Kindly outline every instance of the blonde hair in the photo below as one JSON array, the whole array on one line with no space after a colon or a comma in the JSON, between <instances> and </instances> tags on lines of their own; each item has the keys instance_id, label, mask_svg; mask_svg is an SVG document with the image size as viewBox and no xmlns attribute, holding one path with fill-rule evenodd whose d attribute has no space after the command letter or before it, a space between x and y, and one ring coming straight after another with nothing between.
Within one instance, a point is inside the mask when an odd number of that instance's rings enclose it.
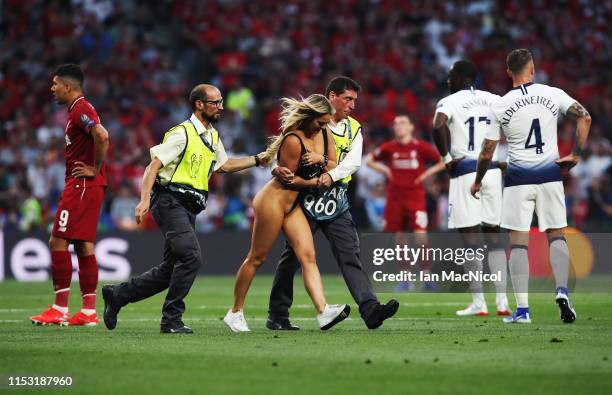
<instances>
[{"instance_id":1,"label":"blonde hair","mask_svg":"<svg viewBox=\"0 0 612 395\"><path fill-rule=\"evenodd\" d=\"M282 109L279 120L281 121L281 134L270 138L269 142L264 155L261 159L271 163L281 146L285 134L298 128L306 121L327 114L333 114L335 111L328 99L324 95L318 94L313 94L305 98L298 99L285 97L281 99L281 107Z\"/></svg>"}]
</instances>

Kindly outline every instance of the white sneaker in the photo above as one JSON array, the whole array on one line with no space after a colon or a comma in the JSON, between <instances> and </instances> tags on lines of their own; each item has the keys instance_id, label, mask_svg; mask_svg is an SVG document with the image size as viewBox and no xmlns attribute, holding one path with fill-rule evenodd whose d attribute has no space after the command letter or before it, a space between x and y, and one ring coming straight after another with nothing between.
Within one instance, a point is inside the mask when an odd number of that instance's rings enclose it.
<instances>
[{"instance_id":1,"label":"white sneaker","mask_svg":"<svg viewBox=\"0 0 612 395\"><path fill-rule=\"evenodd\" d=\"M479 305L472 303L468 306L468 307L462 310L460 310L456 311L456 315L459 316L486 316L488 315L488 311L487 306L486 304Z\"/></svg>"},{"instance_id":2,"label":"white sneaker","mask_svg":"<svg viewBox=\"0 0 612 395\"><path fill-rule=\"evenodd\" d=\"M230 309L226 315L223 320L228 327L234 332L249 332L250 330L248 326L244 317L243 311L241 310L235 313Z\"/></svg>"},{"instance_id":3,"label":"white sneaker","mask_svg":"<svg viewBox=\"0 0 612 395\"><path fill-rule=\"evenodd\" d=\"M503 295L497 295L496 298L496 312L498 316L510 316L512 313L511 309L510 309L507 297L504 293Z\"/></svg>"},{"instance_id":4,"label":"white sneaker","mask_svg":"<svg viewBox=\"0 0 612 395\"><path fill-rule=\"evenodd\" d=\"M323 312L317 315L317 319L321 330L325 330L329 329L338 323L342 321L348 317L350 313L350 306L345 304L341 305L330 305L326 304Z\"/></svg>"}]
</instances>

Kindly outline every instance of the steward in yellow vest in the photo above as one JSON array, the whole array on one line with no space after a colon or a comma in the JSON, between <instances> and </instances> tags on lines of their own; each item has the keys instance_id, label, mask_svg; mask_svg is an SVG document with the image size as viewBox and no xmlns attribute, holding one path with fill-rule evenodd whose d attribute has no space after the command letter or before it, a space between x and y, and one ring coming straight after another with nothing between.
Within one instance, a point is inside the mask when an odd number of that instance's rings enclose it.
<instances>
[{"instance_id":1,"label":"steward in yellow vest","mask_svg":"<svg viewBox=\"0 0 612 395\"><path fill-rule=\"evenodd\" d=\"M164 245L163 262L150 270L122 284L104 286L102 291L105 303L104 322L108 329L114 329L117 323L117 315L123 306L136 302L168 289L162 311L161 332L180 334L194 332L181 320L186 307L183 300L187 295L202 263L201 251L195 230L195 216L205 208L209 187L208 182L212 172L234 172L260 165L260 155L241 158L228 158L218 133L212 124L219 120L223 107L223 100L220 92L215 86L203 84L195 87L188 98L194 114L188 120L170 129L165 135L162 143L150 149L152 159L144 174L141 191L141 200L135 211L137 222L141 223L149 208L165 239ZM155 184L154 200L150 196Z\"/></svg>"},{"instance_id":2,"label":"steward in yellow vest","mask_svg":"<svg viewBox=\"0 0 612 395\"><path fill-rule=\"evenodd\" d=\"M226 152L216 152L223 149L217 130L211 125L201 136L196 128L196 120L188 120L169 130L163 137L162 146L171 138L185 140L184 147L180 155L159 171L156 180L156 188L154 193L161 188L165 188L177 195L185 207L196 213L205 209L208 196L208 181L218 161L217 154L224 156Z\"/></svg>"}]
</instances>

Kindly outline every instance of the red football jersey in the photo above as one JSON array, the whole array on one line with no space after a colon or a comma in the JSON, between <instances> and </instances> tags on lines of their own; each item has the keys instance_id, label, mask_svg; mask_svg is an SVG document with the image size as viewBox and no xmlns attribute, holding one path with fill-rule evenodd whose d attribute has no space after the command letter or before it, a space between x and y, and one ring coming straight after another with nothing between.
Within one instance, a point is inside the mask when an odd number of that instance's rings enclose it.
<instances>
[{"instance_id":1,"label":"red football jersey","mask_svg":"<svg viewBox=\"0 0 612 395\"><path fill-rule=\"evenodd\" d=\"M389 183L389 191L402 191L409 190L412 192L423 191L422 184L415 184L415 180L426 170L425 166L426 162L438 162L440 157L436 148L432 145L424 141L413 138L408 144L401 144L395 140L393 140L383 143L374 153L374 160L382 162L391 169L392 179Z\"/></svg>"},{"instance_id":2,"label":"red football jersey","mask_svg":"<svg viewBox=\"0 0 612 395\"><path fill-rule=\"evenodd\" d=\"M66 148L65 152L66 162L66 184L74 183L76 180L72 175L72 171L75 166L75 162L79 161L91 166L95 165L95 155L94 140L91 131L94 125L101 123L99 117L93 106L81 95L71 105L69 109L67 126L65 130ZM107 186L105 166L103 165L99 174L92 179L86 179L85 186Z\"/></svg>"}]
</instances>

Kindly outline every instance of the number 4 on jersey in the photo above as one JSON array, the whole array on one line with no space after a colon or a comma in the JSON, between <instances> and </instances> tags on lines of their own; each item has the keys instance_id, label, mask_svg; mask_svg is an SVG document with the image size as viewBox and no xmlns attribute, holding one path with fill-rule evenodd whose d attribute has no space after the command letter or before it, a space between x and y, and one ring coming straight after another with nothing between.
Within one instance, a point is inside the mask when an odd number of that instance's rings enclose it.
<instances>
[{"instance_id":1,"label":"number 4 on jersey","mask_svg":"<svg viewBox=\"0 0 612 395\"><path fill-rule=\"evenodd\" d=\"M542 141L540 124L538 118L534 118L532 122L530 130L525 145L525 149L536 148L536 154L543 154L543 148L544 143ZM533 134L535 139L535 144L531 144Z\"/></svg>"}]
</instances>

